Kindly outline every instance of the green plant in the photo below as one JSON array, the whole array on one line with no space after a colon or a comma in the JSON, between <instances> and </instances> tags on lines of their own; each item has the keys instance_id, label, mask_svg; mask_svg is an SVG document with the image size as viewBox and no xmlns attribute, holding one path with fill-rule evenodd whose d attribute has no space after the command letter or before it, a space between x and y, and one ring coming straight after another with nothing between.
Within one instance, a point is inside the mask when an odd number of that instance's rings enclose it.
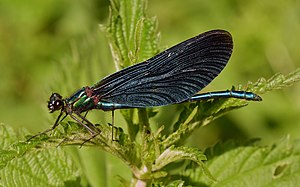
<instances>
[{"instance_id":1,"label":"green plant","mask_svg":"<svg viewBox=\"0 0 300 187\"><path fill-rule=\"evenodd\" d=\"M255 142L239 143L229 142L217 145L204 153L196 148L184 146L185 140L199 127L206 125L230 111L246 106L246 101L231 99L215 99L213 100L182 104L182 109L177 121L172 125L173 129L168 134L162 135L163 125L154 131L148 119L153 117L158 113L153 109L134 109L121 111L127 124L127 133L120 127L115 132L118 141L111 141L111 127L104 124L99 126L102 134L90 140L90 135L76 123L70 121L64 123L51 134L42 136L29 142L23 142L26 131L17 136L10 127L1 125L1 136L3 140L1 147L1 162L0 181L3 186L83 186L89 184L84 173L78 166L74 157L70 156L70 151L60 148L69 145L81 146L84 141L83 147L93 147L105 150L124 162L130 168L132 175L132 181L119 177L119 182L125 186L149 185L156 186L180 186L184 185L201 186L217 185L222 186L231 186L252 185L256 186L269 185L286 185L297 184L299 172L299 142L290 143L288 138L284 138L281 142L269 147L262 147L255 145ZM137 0L123 1L111 0L111 6L109 23L101 28L106 32L117 69L142 61L156 54L160 51L158 47L159 35L157 31L157 22L155 18L148 18L145 13L146 4L145 0ZM260 94L277 89L281 89L300 79L300 69L286 76L278 74L267 80L262 78L255 83L248 83L245 87L237 86L236 90L246 90ZM185 162L181 160L189 160Z\"/></svg>"}]
</instances>

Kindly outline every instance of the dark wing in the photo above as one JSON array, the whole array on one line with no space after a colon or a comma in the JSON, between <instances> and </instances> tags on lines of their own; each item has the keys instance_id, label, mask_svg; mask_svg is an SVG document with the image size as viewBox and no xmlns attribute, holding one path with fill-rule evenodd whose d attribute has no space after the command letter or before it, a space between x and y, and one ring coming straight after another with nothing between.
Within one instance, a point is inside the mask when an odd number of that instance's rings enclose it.
<instances>
[{"instance_id":1,"label":"dark wing","mask_svg":"<svg viewBox=\"0 0 300 187\"><path fill-rule=\"evenodd\" d=\"M119 104L130 107L144 107L159 106L182 102L193 96L208 84L220 73L227 63L231 55L233 47L232 37L229 32L221 30L213 30L201 34L176 45L141 63L128 67L109 76L92 86L94 93L100 97L102 101Z\"/></svg>"}]
</instances>

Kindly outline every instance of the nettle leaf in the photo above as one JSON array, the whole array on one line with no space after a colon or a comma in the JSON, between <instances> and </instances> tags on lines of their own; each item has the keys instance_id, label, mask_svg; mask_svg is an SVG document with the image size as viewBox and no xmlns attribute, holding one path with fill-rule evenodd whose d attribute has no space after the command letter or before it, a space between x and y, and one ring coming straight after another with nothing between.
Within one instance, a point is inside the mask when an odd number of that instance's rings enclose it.
<instances>
[{"instance_id":1,"label":"nettle leaf","mask_svg":"<svg viewBox=\"0 0 300 187\"><path fill-rule=\"evenodd\" d=\"M254 145L248 145L244 146L227 148L228 149L224 153L213 156L205 163L211 173L217 180L217 182L212 181L203 176L201 169L190 169L183 172L182 176L186 178L189 184L193 184L199 186L274 186L297 186L300 181L300 141L296 141L291 144L289 138L285 138L276 145L269 147L262 147ZM213 153L215 149L220 149L220 147L218 146L209 151Z\"/></svg>"},{"instance_id":2,"label":"nettle leaf","mask_svg":"<svg viewBox=\"0 0 300 187\"><path fill-rule=\"evenodd\" d=\"M41 151L37 149L33 149L32 144L28 144L24 142L16 142L9 145L1 146L2 150L0 152L1 163L0 174L0 185L3 186L80 186L80 173L78 169L73 162L71 157L66 154L62 149L58 148L52 148L44 149ZM3 137L4 142L10 142L10 140L14 140L18 139L16 135L13 131L11 127L0 125L0 131L6 133L1 133L1 137Z\"/></svg>"},{"instance_id":3,"label":"nettle leaf","mask_svg":"<svg viewBox=\"0 0 300 187\"><path fill-rule=\"evenodd\" d=\"M199 149L190 147L182 147L184 146L179 147L171 146L163 152L161 154L155 161L155 163L152 167L152 171L156 172L160 170L167 165L181 160L189 160L193 161L198 164L201 169L202 174L204 174L209 180L214 181L216 180L210 172L203 162L203 161L207 160L206 156Z\"/></svg>"},{"instance_id":4,"label":"nettle leaf","mask_svg":"<svg viewBox=\"0 0 300 187\"><path fill-rule=\"evenodd\" d=\"M182 187L187 185L184 185L184 181L180 180L174 180L167 184L164 184L164 182L157 182L152 184L153 187Z\"/></svg>"},{"instance_id":5,"label":"nettle leaf","mask_svg":"<svg viewBox=\"0 0 300 187\"><path fill-rule=\"evenodd\" d=\"M168 187L183 187L184 185L184 181L178 180L174 180L176 181L173 181L167 185L165 186Z\"/></svg>"},{"instance_id":6,"label":"nettle leaf","mask_svg":"<svg viewBox=\"0 0 300 187\"><path fill-rule=\"evenodd\" d=\"M35 151L26 155L22 157L11 160L6 166L6 167L0 170L1 181L0 183L4 186L64 186L70 184L79 186L80 182L80 173L70 158L64 151L58 148L52 148L47 150L39 151Z\"/></svg>"},{"instance_id":7,"label":"nettle leaf","mask_svg":"<svg viewBox=\"0 0 300 187\"><path fill-rule=\"evenodd\" d=\"M155 171L159 170L168 164L181 160L185 159L194 161L195 162L200 165L202 165L202 161L206 160L206 156L198 149L189 147L179 147L171 146L163 152L161 154L155 161L155 163L152 167L152 170Z\"/></svg>"},{"instance_id":8,"label":"nettle leaf","mask_svg":"<svg viewBox=\"0 0 300 187\"><path fill-rule=\"evenodd\" d=\"M143 61L149 58L158 53L158 49L159 35L157 32L157 20L154 18L148 18L145 13L146 1L142 0L133 0L123 1L111 0L110 13L109 23L107 24L106 29L110 45L114 60L117 69L126 67L135 63Z\"/></svg>"},{"instance_id":9,"label":"nettle leaf","mask_svg":"<svg viewBox=\"0 0 300 187\"><path fill-rule=\"evenodd\" d=\"M4 124L0 124L0 135L1 139L0 146L1 149L7 149L13 142L17 141L16 133L14 131L10 126L5 126Z\"/></svg>"},{"instance_id":10,"label":"nettle leaf","mask_svg":"<svg viewBox=\"0 0 300 187\"><path fill-rule=\"evenodd\" d=\"M289 75L284 75L280 73L275 74L275 75L268 79L267 80L264 78L259 79L256 83L252 84L251 82L248 83L249 87L248 85L249 90L253 91L256 93L260 94L268 92L274 90L282 89L286 87L294 85L292 84L300 81L300 68L299 68L294 71L288 74Z\"/></svg>"}]
</instances>

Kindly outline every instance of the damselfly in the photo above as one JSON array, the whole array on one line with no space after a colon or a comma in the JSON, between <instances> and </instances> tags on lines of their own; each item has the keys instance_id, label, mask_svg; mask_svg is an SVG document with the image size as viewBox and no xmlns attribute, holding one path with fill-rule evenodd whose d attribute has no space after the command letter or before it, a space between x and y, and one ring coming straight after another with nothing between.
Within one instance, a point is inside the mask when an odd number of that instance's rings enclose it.
<instances>
[{"instance_id":1,"label":"damselfly","mask_svg":"<svg viewBox=\"0 0 300 187\"><path fill-rule=\"evenodd\" d=\"M110 75L91 86L87 86L83 87L67 98L63 98L60 94L56 93L52 94L48 103L48 107L51 113L55 111L61 111L52 128L40 133L41 134L48 132L56 128L59 123L68 115L88 130L93 135L99 133L98 128L85 117L82 113L95 109L107 111L113 111L117 109L144 108L159 106L216 98L236 98L257 101L261 101L261 97L251 92L231 90L196 94L211 82L223 69L227 63L231 55L233 48L233 41L230 33L223 30L213 30L201 34L176 45L168 49L145 61L129 67Z\"/></svg>"}]
</instances>

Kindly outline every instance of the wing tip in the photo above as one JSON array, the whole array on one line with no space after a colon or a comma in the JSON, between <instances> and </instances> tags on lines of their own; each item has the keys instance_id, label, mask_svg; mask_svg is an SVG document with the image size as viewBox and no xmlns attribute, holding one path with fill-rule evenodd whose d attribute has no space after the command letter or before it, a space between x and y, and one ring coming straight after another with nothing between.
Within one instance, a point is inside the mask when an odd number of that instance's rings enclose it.
<instances>
[{"instance_id":1,"label":"wing tip","mask_svg":"<svg viewBox=\"0 0 300 187\"><path fill-rule=\"evenodd\" d=\"M230 53L232 53L233 49L233 39L231 33L228 31L220 29L213 29L215 30L210 30L203 33L197 36L197 37L202 38L211 38L212 41L218 41L224 44L230 49Z\"/></svg>"},{"instance_id":2,"label":"wing tip","mask_svg":"<svg viewBox=\"0 0 300 187\"><path fill-rule=\"evenodd\" d=\"M202 34L205 35L216 35L214 34L222 35L226 35L230 37L231 39L232 37L232 36L230 32L226 30L220 29L212 29L214 30L210 30L205 32L201 34L199 35L203 35Z\"/></svg>"},{"instance_id":3,"label":"wing tip","mask_svg":"<svg viewBox=\"0 0 300 187\"><path fill-rule=\"evenodd\" d=\"M196 37L200 38L198 39L206 37L211 37L209 36L214 37L214 36L216 37L220 40L225 41L231 44L232 45L233 45L233 41L231 33L228 31L220 29L216 29L214 30L210 30L200 34L197 36Z\"/></svg>"}]
</instances>

